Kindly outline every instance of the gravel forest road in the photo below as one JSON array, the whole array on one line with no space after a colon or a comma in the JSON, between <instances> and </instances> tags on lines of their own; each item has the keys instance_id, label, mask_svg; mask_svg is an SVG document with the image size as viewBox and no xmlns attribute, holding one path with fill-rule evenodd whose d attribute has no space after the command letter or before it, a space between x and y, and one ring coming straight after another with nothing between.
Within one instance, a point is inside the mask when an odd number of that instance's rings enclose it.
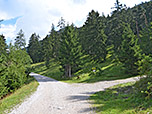
<instances>
[{"instance_id":1,"label":"gravel forest road","mask_svg":"<svg viewBox=\"0 0 152 114\"><path fill-rule=\"evenodd\" d=\"M39 85L36 92L34 93L28 98L20 105L15 107L11 112L10 114L95 114L95 113L91 107L91 104L90 104L88 99L90 95L94 93L99 91L103 91L106 88L122 83L124 83L138 80L138 78L130 78L121 80L109 81L103 81L89 84L83 83L81 83L69 84L58 81L35 73L31 73L30 75L35 77L39 83Z\"/></svg>"}]
</instances>

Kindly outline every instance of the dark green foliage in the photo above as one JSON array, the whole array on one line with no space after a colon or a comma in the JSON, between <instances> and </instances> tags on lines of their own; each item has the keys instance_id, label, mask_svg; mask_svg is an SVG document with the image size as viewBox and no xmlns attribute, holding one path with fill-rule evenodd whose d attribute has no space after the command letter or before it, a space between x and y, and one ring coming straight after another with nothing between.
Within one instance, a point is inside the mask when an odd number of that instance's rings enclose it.
<instances>
[{"instance_id":1,"label":"dark green foliage","mask_svg":"<svg viewBox=\"0 0 152 114\"><path fill-rule=\"evenodd\" d=\"M82 47L86 54L90 55L91 59L95 61L100 61L100 62L105 60L107 53L107 49L106 51L107 46L106 45L107 37L104 32L104 23L105 25L104 21L105 17L104 16L100 18L99 13L94 11L93 9L89 14L85 23L85 24L81 30L80 35L81 39L81 43Z\"/></svg>"},{"instance_id":2,"label":"dark green foliage","mask_svg":"<svg viewBox=\"0 0 152 114\"><path fill-rule=\"evenodd\" d=\"M152 75L152 57L150 55L146 55L144 54L139 58L141 59L137 62L138 68L140 75L145 75L147 77L151 77Z\"/></svg>"},{"instance_id":3,"label":"dark green foliage","mask_svg":"<svg viewBox=\"0 0 152 114\"><path fill-rule=\"evenodd\" d=\"M51 58L57 58L58 54L59 40L59 38L57 32L55 30L54 25L52 25L52 28L49 34L50 35L45 36L47 37L43 39L42 45L43 47L42 46L44 55L44 59L46 62L46 66L49 67L49 65Z\"/></svg>"},{"instance_id":4,"label":"dark green foliage","mask_svg":"<svg viewBox=\"0 0 152 114\"><path fill-rule=\"evenodd\" d=\"M8 87L7 89L8 82L7 75L8 75L6 63L6 58L5 54L1 53L0 56L0 98L8 93Z\"/></svg>"},{"instance_id":5,"label":"dark green foliage","mask_svg":"<svg viewBox=\"0 0 152 114\"><path fill-rule=\"evenodd\" d=\"M64 27L65 29L65 20L63 18L62 16L58 23L57 27L58 27L62 30Z\"/></svg>"},{"instance_id":6,"label":"dark green foliage","mask_svg":"<svg viewBox=\"0 0 152 114\"><path fill-rule=\"evenodd\" d=\"M44 59L46 63L46 67L50 68L49 67L49 65L50 59L51 59L53 54L52 53L52 44L51 46L52 42L51 43L50 38L47 34L46 38L44 38L42 43L44 56Z\"/></svg>"},{"instance_id":7,"label":"dark green foliage","mask_svg":"<svg viewBox=\"0 0 152 114\"><path fill-rule=\"evenodd\" d=\"M21 48L25 48L26 43L23 31L22 32L22 28L17 35L17 36L15 40L15 46Z\"/></svg>"},{"instance_id":8,"label":"dark green foliage","mask_svg":"<svg viewBox=\"0 0 152 114\"><path fill-rule=\"evenodd\" d=\"M0 35L0 98L4 95L6 95L8 91L8 88L6 86L8 83L7 76L7 72L6 59L7 61L6 54L6 45L5 40L3 35Z\"/></svg>"},{"instance_id":9,"label":"dark green foliage","mask_svg":"<svg viewBox=\"0 0 152 114\"><path fill-rule=\"evenodd\" d=\"M139 94L147 100L148 98L148 101L151 97L152 99L152 77L144 77L146 78L141 78L140 80L136 82L135 87L135 91L138 95Z\"/></svg>"},{"instance_id":10,"label":"dark green foliage","mask_svg":"<svg viewBox=\"0 0 152 114\"><path fill-rule=\"evenodd\" d=\"M152 56L152 50L151 52L152 46L152 22L150 26L149 24L146 28L144 28L142 32L141 30L140 38L140 42L139 42L142 52L143 53L147 55L151 54Z\"/></svg>"},{"instance_id":11,"label":"dark green foliage","mask_svg":"<svg viewBox=\"0 0 152 114\"><path fill-rule=\"evenodd\" d=\"M39 35L36 35L35 33L31 35L29 42L28 49L28 53L32 59L34 63L41 62L42 60L42 56L43 58L42 53L41 42L39 42L39 37L40 39Z\"/></svg>"},{"instance_id":12,"label":"dark green foliage","mask_svg":"<svg viewBox=\"0 0 152 114\"><path fill-rule=\"evenodd\" d=\"M7 46L5 42L4 38L3 36L3 40L0 41L1 46L0 53L0 99L2 98L9 93L12 92L23 85L26 82L27 78L27 74L25 73L30 67L31 60L29 56L26 51L21 49L21 48L14 46L10 45L8 49L8 51L6 51L6 48Z\"/></svg>"},{"instance_id":13,"label":"dark green foliage","mask_svg":"<svg viewBox=\"0 0 152 114\"><path fill-rule=\"evenodd\" d=\"M18 88L24 84L26 80L26 76L25 72L27 67L29 67L26 65L30 64L31 60L29 56L27 55L26 51L19 49L16 48L12 46L10 46L9 49L10 51L8 56L7 65L8 77L7 75L8 83L9 83L7 87L9 88L10 92L15 89Z\"/></svg>"},{"instance_id":14,"label":"dark green foliage","mask_svg":"<svg viewBox=\"0 0 152 114\"><path fill-rule=\"evenodd\" d=\"M81 60L82 54L81 45L79 44L79 40L77 36L78 34L78 33L75 27L74 26L74 25L69 26L69 25L64 28L64 33L63 31L62 36L60 41L59 56L58 61L60 61L61 65L64 70L65 76L70 77L71 77L74 72L78 70L79 70L81 64Z\"/></svg>"},{"instance_id":15,"label":"dark green foliage","mask_svg":"<svg viewBox=\"0 0 152 114\"><path fill-rule=\"evenodd\" d=\"M5 37L2 35L0 35L0 53L2 53L6 51L6 48L7 46L5 42Z\"/></svg>"},{"instance_id":16,"label":"dark green foliage","mask_svg":"<svg viewBox=\"0 0 152 114\"><path fill-rule=\"evenodd\" d=\"M107 25L105 29L105 32L108 38L107 40L107 44L110 46L114 45L113 46L113 52L114 50L113 57L115 59L117 59L118 54L119 56L120 47L122 43L122 35L124 28L122 23L130 23L131 19L129 15L131 14L126 15L127 10L125 9L122 10L112 15L110 19L108 20L107 21Z\"/></svg>"},{"instance_id":17,"label":"dark green foliage","mask_svg":"<svg viewBox=\"0 0 152 114\"><path fill-rule=\"evenodd\" d=\"M113 14L118 12L122 10L124 8L126 8L126 5L120 4L119 0L116 0L115 6L111 8L114 9L116 9L112 12Z\"/></svg>"},{"instance_id":18,"label":"dark green foliage","mask_svg":"<svg viewBox=\"0 0 152 114\"><path fill-rule=\"evenodd\" d=\"M136 64L138 60L138 56L135 56L137 52L138 51L136 47L137 47L137 42L138 40L130 28L130 26L129 25L124 23L124 25L123 23L124 29L122 35L122 39L123 39L120 49L118 57L119 61L123 63L125 68L126 68L126 73L133 74L137 74L137 72L138 66Z\"/></svg>"}]
</instances>

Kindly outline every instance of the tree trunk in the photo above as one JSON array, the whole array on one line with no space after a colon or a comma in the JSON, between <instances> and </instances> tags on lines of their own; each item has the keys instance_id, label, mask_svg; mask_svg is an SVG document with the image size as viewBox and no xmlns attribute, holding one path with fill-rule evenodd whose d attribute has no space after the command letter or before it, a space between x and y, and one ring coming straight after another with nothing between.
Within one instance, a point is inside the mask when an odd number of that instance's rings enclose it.
<instances>
[{"instance_id":1,"label":"tree trunk","mask_svg":"<svg viewBox=\"0 0 152 114\"><path fill-rule=\"evenodd\" d=\"M147 27L148 23L147 18L145 13L144 12L145 24Z\"/></svg>"},{"instance_id":2,"label":"tree trunk","mask_svg":"<svg viewBox=\"0 0 152 114\"><path fill-rule=\"evenodd\" d=\"M68 65L65 65L65 77L68 77Z\"/></svg>"},{"instance_id":3,"label":"tree trunk","mask_svg":"<svg viewBox=\"0 0 152 114\"><path fill-rule=\"evenodd\" d=\"M138 23L136 20L136 25L137 35L140 41L139 34Z\"/></svg>"},{"instance_id":4,"label":"tree trunk","mask_svg":"<svg viewBox=\"0 0 152 114\"><path fill-rule=\"evenodd\" d=\"M69 65L69 75L70 79L72 76L71 73L72 75L71 70L71 65Z\"/></svg>"}]
</instances>

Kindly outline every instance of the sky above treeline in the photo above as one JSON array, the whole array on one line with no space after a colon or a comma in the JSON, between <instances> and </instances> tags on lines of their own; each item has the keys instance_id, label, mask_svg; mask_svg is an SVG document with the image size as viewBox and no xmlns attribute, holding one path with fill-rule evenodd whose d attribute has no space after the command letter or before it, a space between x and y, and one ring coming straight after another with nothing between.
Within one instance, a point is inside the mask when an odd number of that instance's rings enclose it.
<instances>
[{"instance_id":1,"label":"sky above treeline","mask_svg":"<svg viewBox=\"0 0 152 114\"><path fill-rule=\"evenodd\" d=\"M44 38L48 33L51 29L52 22L56 27L58 23L62 16L64 18L66 22L75 24L75 26L79 27L83 25L86 19L88 14L92 9L99 12L100 14L104 13L105 15L110 14L113 10L110 8L114 7L114 2L115 4L116 0L0 0L0 19L1 19L5 20L1 22L0 29L0 34L3 34L7 40L7 43L12 42L13 42L16 36L20 29L22 29L25 35L26 41L27 43L28 41L30 36L34 32L40 35L41 38ZM132 7L139 4L143 2L149 1L151 0L119 0L121 4L126 4L128 8L129 7Z\"/></svg>"}]
</instances>

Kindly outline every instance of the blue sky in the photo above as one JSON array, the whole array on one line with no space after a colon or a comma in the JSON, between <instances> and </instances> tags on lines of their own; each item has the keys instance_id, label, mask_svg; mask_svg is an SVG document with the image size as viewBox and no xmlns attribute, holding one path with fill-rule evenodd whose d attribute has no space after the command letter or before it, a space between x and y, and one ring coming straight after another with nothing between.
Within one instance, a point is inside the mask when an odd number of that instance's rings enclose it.
<instances>
[{"instance_id":1,"label":"blue sky","mask_svg":"<svg viewBox=\"0 0 152 114\"><path fill-rule=\"evenodd\" d=\"M1 22L0 23L6 25L15 25L18 19L22 17L20 16L18 17L17 17L9 19L4 20Z\"/></svg>"},{"instance_id":2,"label":"blue sky","mask_svg":"<svg viewBox=\"0 0 152 114\"><path fill-rule=\"evenodd\" d=\"M44 38L48 33L51 29L51 26L53 22L57 27L57 24L61 17L62 17L66 20L65 21L69 23L74 23L77 27L82 26L86 19L89 12L93 9L101 14L102 14L103 11L105 15L109 14L112 12L111 7L113 7L116 0L0 0L0 19L4 19L4 21L0 23L1 24L0 33L5 35L8 42L12 41L13 42L16 36L16 35L19 31L21 28L23 30L25 34L26 42L28 42L30 35L35 32L41 36L41 38ZM140 4L142 2L149 1L151 0L119 0L122 4L126 4L128 7L132 7L136 4Z\"/></svg>"}]
</instances>

